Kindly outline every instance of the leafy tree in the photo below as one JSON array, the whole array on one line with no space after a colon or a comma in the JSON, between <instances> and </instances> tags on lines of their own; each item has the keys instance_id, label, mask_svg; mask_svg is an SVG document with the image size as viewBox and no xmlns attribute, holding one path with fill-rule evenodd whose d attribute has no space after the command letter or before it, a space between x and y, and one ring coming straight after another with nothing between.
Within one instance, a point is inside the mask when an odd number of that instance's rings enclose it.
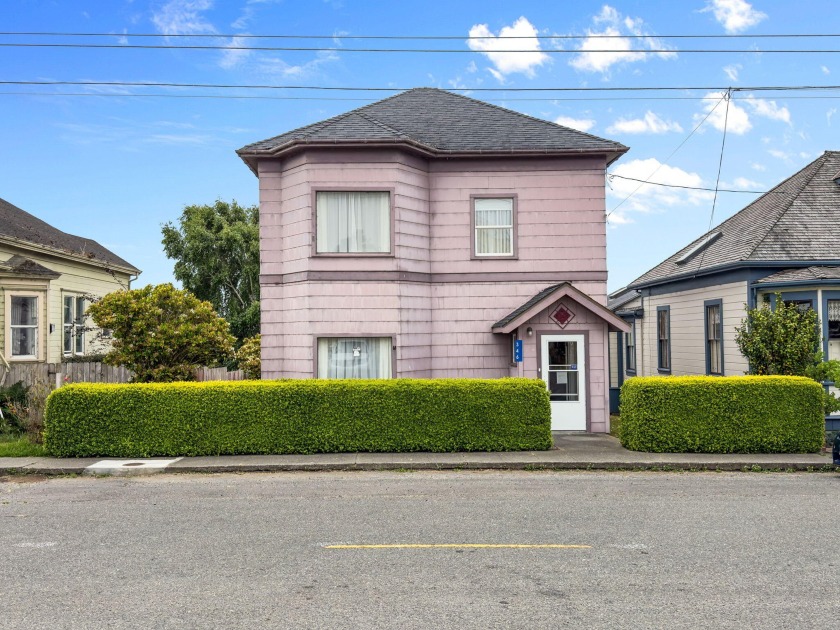
<instances>
[{"instance_id":1,"label":"leafy tree","mask_svg":"<svg viewBox=\"0 0 840 630\"><path fill-rule=\"evenodd\" d=\"M186 289L200 299L209 301L218 314L230 321L232 333L241 341L260 332L259 283L259 211L257 206L242 207L235 201L228 203L219 199L212 205L186 205L176 224L170 222L162 226L164 252L169 258L175 260L174 275Z\"/></svg>"},{"instance_id":2,"label":"leafy tree","mask_svg":"<svg viewBox=\"0 0 840 630\"><path fill-rule=\"evenodd\" d=\"M245 373L247 379L260 379L261 375L261 335L258 334L253 337L246 339L238 350L236 354L239 366Z\"/></svg>"},{"instance_id":3,"label":"leafy tree","mask_svg":"<svg viewBox=\"0 0 840 630\"><path fill-rule=\"evenodd\" d=\"M111 351L105 356L105 362L112 365L123 365L134 372L136 382L165 382L181 380L193 380L195 367L216 365L232 356L234 337L230 334L228 322L218 316L209 302L200 300L187 291L178 290L170 283L126 291L119 291L108 294L88 308L88 313L98 327L111 330L113 338Z\"/></svg>"},{"instance_id":4,"label":"leafy tree","mask_svg":"<svg viewBox=\"0 0 840 630\"><path fill-rule=\"evenodd\" d=\"M751 373L759 375L808 375L821 358L820 349L821 335L819 329L817 313L813 309L802 310L794 303L785 303L780 294L776 294L775 309L766 303L757 308L749 310L740 327L736 328L736 342L741 352L749 361Z\"/></svg>"}]
</instances>

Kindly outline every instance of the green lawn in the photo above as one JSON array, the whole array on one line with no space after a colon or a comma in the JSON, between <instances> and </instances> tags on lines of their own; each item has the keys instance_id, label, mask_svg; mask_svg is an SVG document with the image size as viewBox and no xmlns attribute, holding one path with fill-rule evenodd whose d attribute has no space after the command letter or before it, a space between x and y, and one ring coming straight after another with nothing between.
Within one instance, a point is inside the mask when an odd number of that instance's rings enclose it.
<instances>
[{"instance_id":1,"label":"green lawn","mask_svg":"<svg viewBox=\"0 0 840 630\"><path fill-rule=\"evenodd\" d=\"M14 435L0 435L0 457L19 457L46 456L44 446L32 443L27 437Z\"/></svg>"}]
</instances>

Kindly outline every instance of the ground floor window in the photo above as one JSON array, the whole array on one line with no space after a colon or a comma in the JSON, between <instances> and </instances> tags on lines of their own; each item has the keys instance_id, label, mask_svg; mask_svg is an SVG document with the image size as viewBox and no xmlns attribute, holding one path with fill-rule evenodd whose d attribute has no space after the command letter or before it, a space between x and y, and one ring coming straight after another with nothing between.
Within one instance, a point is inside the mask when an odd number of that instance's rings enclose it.
<instances>
[{"instance_id":1,"label":"ground floor window","mask_svg":"<svg viewBox=\"0 0 840 630\"><path fill-rule=\"evenodd\" d=\"M36 359L38 352L38 330L39 326L38 309L38 297L33 296L12 295L10 299L10 310L9 317L11 337L11 356L15 358L29 358Z\"/></svg>"},{"instance_id":2,"label":"ground floor window","mask_svg":"<svg viewBox=\"0 0 840 630\"><path fill-rule=\"evenodd\" d=\"M85 342L85 299L79 296L69 295L63 296L63 352L65 356L78 355L84 354Z\"/></svg>"},{"instance_id":3,"label":"ground floor window","mask_svg":"<svg viewBox=\"0 0 840 630\"><path fill-rule=\"evenodd\" d=\"M329 379L372 379L392 377L392 341L390 337L361 337L359 338L319 338L317 344L317 377Z\"/></svg>"},{"instance_id":4,"label":"ground floor window","mask_svg":"<svg viewBox=\"0 0 840 630\"><path fill-rule=\"evenodd\" d=\"M629 332L625 333L625 345L626 363L625 370L628 372L635 373L636 369L635 329L635 319L631 323L631 328Z\"/></svg>"},{"instance_id":5,"label":"ground floor window","mask_svg":"<svg viewBox=\"0 0 840 630\"><path fill-rule=\"evenodd\" d=\"M721 375L723 366L722 346L721 303L707 303L705 307L706 354L707 356L707 373L711 375Z\"/></svg>"},{"instance_id":6,"label":"ground floor window","mask_svg":"<svg viewBox=\"0 0 840 630\"><path fill-rule=\"evenodd\" d=\"M657 348L658 370L662 372L670 372L671 368L670 324L670 306L664 306L662 307L657 307Z\"/></svg>"}]
</instances>

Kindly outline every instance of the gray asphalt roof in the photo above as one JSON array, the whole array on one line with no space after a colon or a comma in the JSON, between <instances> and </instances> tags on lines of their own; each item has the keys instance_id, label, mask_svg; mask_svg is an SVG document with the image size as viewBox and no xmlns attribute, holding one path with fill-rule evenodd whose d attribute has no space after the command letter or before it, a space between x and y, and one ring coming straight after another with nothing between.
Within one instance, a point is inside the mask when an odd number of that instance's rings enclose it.
<instances>
[{"instance_id":1,"label":"gray asphalt roof","mask_svg":"<svg viewBox=\"0 0 840 630\"><path fill-rule=\"evenodd\" d=\"M840 261L840 186L833 180L840 167L840 151L827 151L818 158L731 217L638 278L627 286L633 288L655 284L681 277L689 277L700 272L736 263L812 261ZM680 259L708 237L720 231L721 236L711 241L707 247L702 247L683 264L676 264Z\"/></svg>"},{"instance_id":2,"label":"gray asphalt roof","mask_svg":"<svg viewBox=\"0 0 840 630\"><path fill-rule=\"evenodd\" d=\"M635 299L639 296L639 292L635 290L626 290L615 296L608 299L607 308L614 311Z\"/></svg>"},{"instance_id":3,"label":"gray asphalt roof","mask_svg":"<svg viewBox=\"0 0 840 630\"><path fill-rule=\"evenodd\" d=\"M502 328L538 303L559 288L567 283L562 283L550 286L542 290L516 309L495 323L491 328Z\"/></svg>"},{"instance_id":4,"label":"gray asphalt roof","mask_svg":"<svg viewBox=\"0 0 840 630\"><path fill-rule=\"evenodd\" d=\"M61 251L81 257L100 265L112 264L132 270L139 273L140 270L95 241L90 239L69 234L57 229L27 212L0 198L0 235Z\"/></svg>"},{"instance_id":5,"label":"gray asphalt roof","mask_svg":"<svg viewBox=\"0 0 840 630\"><path fill-rule=\"evenodd\" d=\"M14 255L6 261L0 261L0 270L6 271L25 276L40 276L52 278L58 278L61 274L49 269L34 261L19 255Z\"/></svg>"},{"instance_id":6,"label":"gray asphalt roof","mask_svg":"<svg viewBox=\"0 0 840 630\"><path fill-rule=\"evenodd\" d=\"M823 280L840 280L840 266L814 266L805 268L787 269L773 274L757 281L756 284L766 284L792 282L797 282Z\"/></svg>"},{"instance_id":7,"label":"gray asphalt roof","mask_svg":"<svg viewBox=\"0 0 840 630\"><path fill-rule=\"evenodd\" d=\"M435 88L416 88L320 122L296 129L266 140L247 145L237 151L242 157L272 154L299 143L323 142L402 142L416 145L430 153L561 153L594 152L613 154L615 159L629 149L625 145L481 101Z\"/></svg>"}]
</instances>

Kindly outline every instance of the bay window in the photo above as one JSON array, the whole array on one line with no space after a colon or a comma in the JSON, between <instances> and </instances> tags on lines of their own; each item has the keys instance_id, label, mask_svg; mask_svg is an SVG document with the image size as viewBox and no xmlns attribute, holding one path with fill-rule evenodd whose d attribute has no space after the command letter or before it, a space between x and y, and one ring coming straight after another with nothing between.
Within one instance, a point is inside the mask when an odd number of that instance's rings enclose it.
<instances>
[{"instance_id":1,"label":"bay window","mask_svg":"<svg viewBox=\"0 0 840 630\"><path fill-rule=\"evenodd\" d=\"M316 254L389 254L391 250L391 210L390 193L386 191L368 192L342 191L316 191Z\"/></svg>"}]
</instances>

